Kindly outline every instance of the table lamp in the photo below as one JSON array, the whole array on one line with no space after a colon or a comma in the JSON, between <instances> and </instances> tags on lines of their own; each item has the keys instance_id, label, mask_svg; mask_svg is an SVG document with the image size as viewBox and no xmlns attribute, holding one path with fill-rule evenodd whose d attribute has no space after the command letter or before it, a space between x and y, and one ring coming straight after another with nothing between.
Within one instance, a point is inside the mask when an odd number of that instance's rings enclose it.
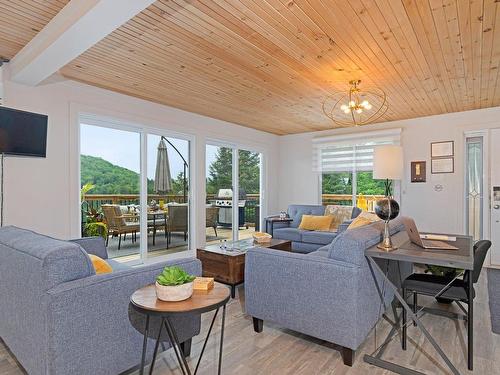
<instances>
[{"instance_id":1,"label":"table lamp","mask_svg":"<svg viewBox=\"0 0 500 375\"><path fill-rule=\"evenodd\" d=\"M390 234L389 222L398 216L399 212L399 204L393 199L392 186L392 181L403 179L403 151L401 146L393 145L383 145L375 148L373 158L373 179L385 179L385 198L376 201L375 214L385 222L383 241L377 247L385 251L392 251L398 249L392 245Z\"/></svg>"}]
</instances>

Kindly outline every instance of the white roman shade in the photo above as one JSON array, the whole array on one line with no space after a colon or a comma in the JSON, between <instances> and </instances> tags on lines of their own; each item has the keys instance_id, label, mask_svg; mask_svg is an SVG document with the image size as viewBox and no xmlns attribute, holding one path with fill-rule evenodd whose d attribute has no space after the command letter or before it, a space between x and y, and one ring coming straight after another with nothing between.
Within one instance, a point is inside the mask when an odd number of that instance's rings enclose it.
<instances>
[{"instance_id":1,"label":"white roman shade","mask_svg":"<svg viewBox=\"0 0 500 375\"><path fill-rule=\"evenodd\" d=\"M377 146L384 145L400 145L401 128L378 131L358 133L353 133L345 135L332 136L313 138L313 166L314 170L321 173L353 171L371 171L373 168L373 158L374 150Z\"/></svg>"}]
</instances>

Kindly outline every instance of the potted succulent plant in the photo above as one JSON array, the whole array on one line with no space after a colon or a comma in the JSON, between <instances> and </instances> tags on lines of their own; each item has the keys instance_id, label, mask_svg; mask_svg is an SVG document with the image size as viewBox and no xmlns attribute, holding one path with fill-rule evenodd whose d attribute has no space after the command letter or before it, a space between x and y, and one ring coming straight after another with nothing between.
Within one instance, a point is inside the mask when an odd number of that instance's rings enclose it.
<instances>
[{"instance_id":1,"label":"potted succulent plant","mask_svg":"<svg viewBox=\"0 0 500 375\"><path fill-rule=\"evenodd\" d=\"M196 276L190 275L181 268L177 266L168 267L168 266L163 269L161 274L157 276L155 285L157 298L163 301L181 301L190 298L193 293L193 282Z\"/></svg>"}]
</instances>

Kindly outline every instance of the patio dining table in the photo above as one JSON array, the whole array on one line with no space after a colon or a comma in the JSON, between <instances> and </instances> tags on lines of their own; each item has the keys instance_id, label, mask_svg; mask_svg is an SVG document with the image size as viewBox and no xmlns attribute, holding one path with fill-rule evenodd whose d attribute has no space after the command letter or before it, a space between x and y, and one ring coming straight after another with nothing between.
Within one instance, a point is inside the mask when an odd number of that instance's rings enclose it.
<instances>
[{"instance_id":1,"label":"patio dining table","mask_svg":"<svg viewBox=\"0 0 500 375\"><path fill-rule=\"evenodd\" d=\"M167 223L168 219L168 215L167 210L163 210L159 209L157 210L148 210L147 214L148 222L148 228L149 226L149 222L152 221L153 235L153 246L155 245L155 241L156 233L157 226L156 221L159 220L161 224L159 225L163 225L164 229L165 236L167 239L167 250L169 246L169 242L167 234L168 230Z\"/></svg>"},{"instance_id":2,"label":"patio dining table","mask_svg":"<svg viewBox=\"0 0 500 375\"><path fill-rule=\"evenodd\" d=\"M153 210L148 207L147 215L148 229L150 226L153 230L153 246L155 245L156 231L158 226L163 226L166 239L167 237L167 249L169 245L169 243L167 234L168 230L168 210L166 206L164 209L159 209ZM130 217L134 218L134 220L138 220L140 216L140 206L135 206L135 211L129 213Z\"/></svg>"}]
</instances>

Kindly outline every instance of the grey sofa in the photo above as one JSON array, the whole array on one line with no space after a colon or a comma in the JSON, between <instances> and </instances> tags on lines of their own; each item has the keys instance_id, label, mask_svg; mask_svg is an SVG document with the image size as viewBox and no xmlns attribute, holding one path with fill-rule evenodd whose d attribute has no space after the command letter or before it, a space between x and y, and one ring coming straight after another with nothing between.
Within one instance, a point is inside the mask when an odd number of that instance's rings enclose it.
<instances>
[{"instance_id":1,"label":"grey sofa","mask_svg":"<svg viewBox=\"0 0 500 375\"><path fill-rule=\"evenodd\" d=\"M245 274L245 299L246 313L253 317L255 331L260 332L263 328L263 321L271 321L289 329L327 341L341 346L341 351L345 364L352 365L355 350L360 346L385 310L364 254L365 249L381 242L383 225L379 222L373 224L345 231L337 236L331 244L309 254L300 254L276 250L257 248L248 250L246 255ZM389 277L396 285L400 284L397 280L403 279L412 273L412 264L405 263L397 264L390 263ZM400 219L392 222L392 234L405 228ZM387 308L393 298L393 292L385 290L384 303ZM380 288L382 289L381 277L375 272ZM380 263L383 268L388 265Z\"/></svg>"},{"instance_id":2,"label":"grey sofa","mask_svg":"<svg viewBox=\"0 0 500 375\"><path fill-rule=\"evenodd\" d=\"M340 227L338 232L322 231L314 231L302 230L298 228L302 219L302 215L324 215L325 210L325 206L321 205L289 205L287 212L289 217L293 220L291 223L274 223L272 237L279 239L288 240L292 241L292 248L294 252L307 253L317 250L322 247L331 243L340 231L344 230L348 226L349 222L345 223ZM360 208L354 207L351 215L351 219L357 217L361 212Z\"/></svg>"},{"instance_id":3,"label":"grey sofa","mask_svg":"<svg viewBox=\"0 0 500 375\"><path fill-rule=\"evenodd\" d=\"M55 375L80 374L117 374L136 366L140 363L145 318L134 312L129 305L130 296L137 289L153 282L156 276L166 264L175 264L196 275L201 275L201 263L195 259L184 259L131 268L109 260L115 270L109 274L96 275L87 253L92 253L103 258L108 258L103 239L98 238L77 240L72 242L58 240L16 227L5 227L0 229L0 336L30 375L46 374ZM186 351L190 346L190 339L200 331L200 315L176 319L174 323ZM150 330L151 339L148 354L150 360L160 321L151 322L155 329ZM163 337L165 348L170 346L167 338Z\"/></svg>"}]
</instances>

